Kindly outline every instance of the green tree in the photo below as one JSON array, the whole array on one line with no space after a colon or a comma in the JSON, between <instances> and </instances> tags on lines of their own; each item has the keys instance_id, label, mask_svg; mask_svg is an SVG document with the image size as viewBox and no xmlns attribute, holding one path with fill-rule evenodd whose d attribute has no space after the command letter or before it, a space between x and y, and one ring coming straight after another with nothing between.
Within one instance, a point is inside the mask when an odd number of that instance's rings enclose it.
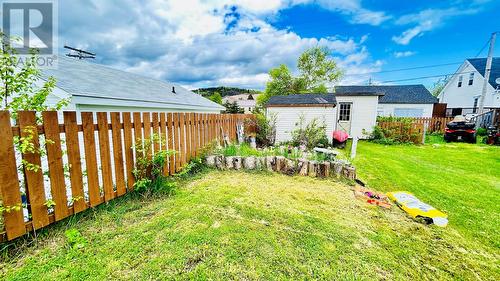
<instances>
[{"instance_id":1,"label":"green tree","mask_svg":"<svg viewBox=\"0 0 500 281\"><path fill-rule=\"evenodd\" d=\"M222 102L222 97L220 93L219 92L215 92L209 97L209 101L210 100L216 103L221 104L222 104L223 100Z\"/></svg>"},{"instance_id":2,"label":"green tree","mask_svg":"<svg viewBox=\"0 0 500 281\"><path fill-rule=\"evenodd\" d=\"M307 50L298 58L297 67L299 71L299 75L295 78L287 66L283 64L276 68L271 69L269 72L270 79L263 94L257 100L258 104L262 105L266 103L270 97L277 95L285 95L305 93L327 93L329 84L339 81L342 76L342 71L338 69L336 62L331 58L328 49L321 47L314 47Z\"/></svg>"},{"instance_id":3,"label":"green tree","mask_svg":"<svg viewBox=\"0 0 500 281\"><path fill-rule=\"evenodd\" d=\"M447 77L443 78L441 78L437 81L435 82L431 88L431 93L434 97L438 97L440 93L441 93L448 81Z\"/></svg>"},{"instance_id":4,"label":"green tree","mask_svg":"<svg viewBox=\"0 0 500 281\"><path fill-rule=\"evenodd\" d=\"M226 101L223 106L227 108L226 109L224 112L224 113L231 114L240 114L244 113L244 109L239 106L236 101L232 102Z\"/></svg>"},{"instance_id":5,"label":"green tree","mask_svg":"<svg viewBox=\"0 0 500 281\"><path fill-rule=\"evenodd\" d=\"M36 84L41 78L41 72L37 64L37 55L38 51L35 49L30 50L30 55L22 58L17 53L8 42L18 40L14 38L7 40L6 36L0 31L0 41L1 45L0 62L0 109L5 110L10 110L15 119L17 115L17 111L26 110L42 111L51 109L58 110L67 104L69 100L61 100L52 108L46 105L47 97L51 93L55 86L56 82L54 77L50 77L43 83Z\"/></svg>"}]
</instances>

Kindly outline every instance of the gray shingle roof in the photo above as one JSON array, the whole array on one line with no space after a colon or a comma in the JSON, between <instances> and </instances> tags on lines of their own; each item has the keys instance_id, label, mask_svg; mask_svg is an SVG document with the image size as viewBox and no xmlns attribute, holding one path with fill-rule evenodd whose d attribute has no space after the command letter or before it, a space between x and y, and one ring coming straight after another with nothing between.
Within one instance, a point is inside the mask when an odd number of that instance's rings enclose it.
<instances>
[{"instance_id":1,"label":"gray shingle roof","mask_svg":"<svg viewBox=\"0 0 500 281\"><path fill-rule=\"evenodd\" d=\"M361 86L335 86L335 95L358 95L355 93L364 92L369 92L383 94L379 99L379 103L384 104L382 103L419 104L431 104L439 102L423 85L419 84L420 85L383 85Z\"/></svg>"},{"instance_id":2,"label":"gray shingle roof","mask_svg":"<svg viewBox=\"0 0 500 281\"><path fill-rule=\"evenodd\" d=\"M500 78L500 57L494 57L492 61L492 65L490 73L489 83L490 83L492 87L496 89L500 84L498 84L494 81L498 78ZM478 72L484 77L485 73L486 63L486 58L474 58L472 59L467 59Z\"/></svg>"},{"instance_id":3,"label":"gray shingle roof","mask_svg":"<svg viewBox=\"0 0 500 281\"><path fill-rule=\"evenodd\" d=\"M266 106L287 105L316 105L321 106L336 105L336 100L334 94L292 94L294 95L280 96L272 96L267 103Z\"/></svg>"},{"instance_id":4,"label":"gray shingle roof","mask_svg":"<svg viewBox=\"0 0 500 281\"><path fill-rule=\"evenodd\" d=\"M191 107L199 107L200 109L223 110L224 107L186 89L179 85L146 77L136 74L123 71L87 61L61 56L58 59L58 67L55 69L47 69L42 71L42 77L46 78L53 75L56 79L56 86L62 89L68 93L75 96L132 101L145 101L154 103L158 103L159 107L168 107L168 104L183 105ZM173 87L175 87L175 94L171 92Z\"/></svg>"}]
</instances>

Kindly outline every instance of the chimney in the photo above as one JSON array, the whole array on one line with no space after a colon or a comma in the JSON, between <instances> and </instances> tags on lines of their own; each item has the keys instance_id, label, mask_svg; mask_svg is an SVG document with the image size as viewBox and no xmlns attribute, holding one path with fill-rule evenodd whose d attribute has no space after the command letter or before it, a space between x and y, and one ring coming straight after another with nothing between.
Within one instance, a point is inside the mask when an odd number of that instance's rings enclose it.
<instances>
[{"instance_id":1,"label":"chimney","mask_svg":"<svg viewBox=\"0 0 500 281\"><path fill-rule=\"evenodd\" d=\"M172 88L172 93L176 94L175 87L174 85Z\"/></svg>"}]
</instances>

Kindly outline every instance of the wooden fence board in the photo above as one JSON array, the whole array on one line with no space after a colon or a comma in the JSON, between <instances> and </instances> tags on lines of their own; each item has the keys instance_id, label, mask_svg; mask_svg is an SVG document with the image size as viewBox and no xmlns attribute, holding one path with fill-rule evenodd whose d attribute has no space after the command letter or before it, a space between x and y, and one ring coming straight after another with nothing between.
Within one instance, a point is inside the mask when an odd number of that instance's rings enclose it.
<instances>
[{"instance_id":1,"label":"wooden fence board","mask_svg":"<svg viewBox=\"0 0 500 281\"><path fill-rule=\"evenodd\" d=\"M176 151L174 144L175 135L174 134L175 130L173 128L173 121L174 123L173 114L171 113L167 113L167 121L168 141L168 150L172 151ZM175 154L171 154L169 158L169 175L173 175L175 172Z\"/></svg>"},{"instance_id":2,"label":"wooden fence board","mask_svg":"<svg viewBox=\"0 0 500 281\"><path fill-rule=\"evenodd\" d=\"M190 123L191 135L191 148L190 159L194 158L196 156L197 142L197 126L196 113L190 113L191 125Z\"/></svg>"},{"instance_id":3,"label":"wooden fence board","mask_svg":"<svg viewBox=\"0 0 500 281\"><path fill-rule=\"evenodd\" d=\"M18 119L20 130L20 136L27 139L33 145L33 151L25 153L22 156L23 160L36 167L30 168L24 167L24 171L26 183L26 194L29 204L28 209L32 216L33 226L36 230L49 224L48 211L45 204L46 199L40 152L39 135L37 130L36 115L35 111L20 111L18 114Z\"/></svg>"},{"instance_id":4,"label":"wooden fence board","mask_svg":"<svg viewBox=\"0 0 500 281\"><path fill-rule=\"evenodd\" d=\"M147 140L151 138L151 122L150 113L148 112L143 112L143 116L144 134L144 140ZM152 148L153 150L152 146L150 150L145 152L148 159L152 159Z\"/></svg>"},{"instance_id":5,"label":"wooden fence board","mask_svg":"<svg viewBox=\"0 0 500 281\"><path fill-rule=\"evenodd\" d=\"M186 145L185 158L185 162L183 163L188 163L191 157L192 146L192 142L191 135L192 137L191 124L191 115L190 113L186 113L184 116L185 126L185 141Z\"/></svg>"},{"instance_id":6,"label":"wooden fence board","mask_svg":"<svg viewBox=\"0 0 500 281\"><path fill-rule=\"evenodd\" d=\"M179 143L180 145L181 161L179 169L183 167L186 164L187 160L187 141L186 132L187 134L186 125L186 114L184 113L180 113L179 116L179 120L180 120L179 124L180 128L180 141Z\"/></svg>"},{"instance_id":7,"label":"wooden fence board","mask_svg":"<svg viewBox=\"0 0 500 281\"><path fill-rule=\"evenodd\" d=\"M96 151L96 147L94 129L93 113L89 112L82 112L81 114L84 139L85 160L86 166L87 175L88 191L89 199L91 207L95 207L101 203L101 195L99 185L98 172Z\"/></svg>"},{"instance_id":8,"label":"wooden fence board","mask_svg":"<svg viewBox=\"0 0 500 281\"><path fill-rule=\"evenodd\" d=\"M162 112L163 113L159 113L159 129L160 133L159 134L161 137L161 144L159 150L166 150L168 149L167 140L167 132L166 127L167 129L166 120L166 114ZM163 168L163 174L164 176L168 175L168 171L169 171L168 165L169 160L168 157L165 161Z\"/></svg>"},{"instance_id":9,"label":"wooden fence board","mask_svg":"<svg viewBox=\"0 0 500 281\"><path fill-rule=\"evenodd\" d=\"M132 191L135 181L133 174L134 166L133 143L133 138L131 118L131 113L127 112L122 113L123 125L124 146L126 166L127 184L128 191Z\"/></svg>"},{"instance_id":10,"label":"wooden fence board","mask_svg":"<svg viewBox=\"0 0 500 281\"><path fill-rule=\"evenodd\" d=\"M152 112L152 122L153 134L161 138L161 136L159 132L159 120L158 113L156 112ZM155 154L160 151L160 144L162 144L158 141L156 142L155 142L153 146L154 152Z\"/></svg>"},{"instance_id":11,"label":"wooden fence board","mask_svg":"<svg viewBox=\"0 0 500 281\"><path fill-rule=\"evenodd\" d=\"M13 140L13 135L11 127L11 121L9 111L0 111L0 177L0 189L3 206L8 207L21 206L22 203L17 175L17 168ZM9 240L16 238L25 234L26 232L22 209L18 210L13 210L3 213L6 233Z\"/></svg>"},{"instance_id":12,"label":"wooden fence board","mask_svg":"<svg viewBox=\"0 0 500 281\"><path fill-rule=\"evenodd\" d=\"M69 215L68 210L68 205L64 172L60 135L58 123L58 117L57 112L52 111L50 112L47 111L42 113L45 137L50 142L46 144L48 166L49 170L49 175L52 198L55 204L54 209L55 219L59 220L63 219Z\"/></svg>"},{"instance_id":13,"label":"wooden fence board","mask_svg":"<svg viewBox=\"0 0 500 281\"><path fill-rule=\"evenodd\" d=\"M141 115L139 112L135 112L133 113L134 133L134 138L133 143L136 144L137 144L143 141L142 126ZM135 152L136 156L136 160L139 156L138 155L139 154L137 150ZM144 156L142 155L141 155L140 156Z\"/></svg>"},{"instance_id":14,"label":"wooden fence board","mask_svg":"<svg viewBox=\"0 0 500 281\"><path fill-rule=\"evenodd\" d=\"M102 178L104 194L104 198L106 202L112 200L115 196L113 184L112 172L111 163L110 148L109 137L109 130L106 112L97 112L98 133L99 141L99 150L101 163Z\"/></svg>"},{"instance_id":15,"label":"wooden fence board","mask_svg":"<svg viewBox=\"0 0 500 281\"><path fill-rule=\"evenodd\" d=\"M182 164L182 159L183 155L182 154L180 140L181 140L180 121L180 114L178 113L174 113L173 116L174 131L174 146L176 151L175 160L175 172L179 171Z\"/></svg>"},{"instance_id":16,"label":"wooden fence board","mask_svg":"<svg viewBox=\"0 0 500 281\"><path fill-rule=\"evenodd\" d=\"M110 114L112 130L113 155L114 166L115 170L115 179L117 195L120 196L124 195L126 193L124 165L123 155L122 140L121 127L120 112L112 112Z\"/></svg>"},{"instance_id":17,"label":"wooden fence board","mask_svg":"<svg viewBox=\"0 0 500 281\"><path fill-rule=\"evenodd\" d=\"M63 112L64 119L66 143L69 169L74 212L77 213L87 209L87 205L84 198L83 177L81 162L80 142L79 142L77 118L76 112Z\"/></svg>"}]
</instances>

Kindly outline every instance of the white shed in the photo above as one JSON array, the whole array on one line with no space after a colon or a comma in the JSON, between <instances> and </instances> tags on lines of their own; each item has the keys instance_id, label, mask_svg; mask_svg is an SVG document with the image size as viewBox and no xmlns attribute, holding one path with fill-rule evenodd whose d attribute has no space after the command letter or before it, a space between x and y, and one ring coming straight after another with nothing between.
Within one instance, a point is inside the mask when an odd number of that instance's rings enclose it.
<instances>
[{"instance_id":1,"label":"white shed","mask_svg":"<svg viewBox=\"0 0 500 281\"><path fill-rule=\"evenodd\" d=\"M276 115L276 142L291 141L291 133L297 126L302 115L306 125L315 118L326 125L326 133L329 140L331 140L333 131L340 130L347 132L351 137L366 138L376 124L377 109L379 94L375 93L352 93L348 95L320 94L301 94L282 96L272 96L266 105L267 115Z\"/></svg>"},{"instance_id":2,"label":"white shed","mask_svg":"<svg viewBox=\"0 0 500 281\"><path fill-rule=\"evenodd\" d=\"M56 87L48 98L48 104L54 104L62 98L70 98L70 103L65 110L86 111L94 112L98 111L115 112L143 112L147 111L162 112L187 112L220 113L224 107L178 85L128 72L83 60L61 56L58 59L58 65L56 69L47 69L42 72L43 79L53 76L56 80Z\"/></svg>"},{"instance_id":3,"label":"white shed","mask_svg":"<svg viewBox=\"0 0 500 281\"><path fill-rule=\"evenodd\" d=\"M335 95L348 95L362 92L369 93L378 93L381 95L378 102L377 113L378 116L412 117L432 117L434 104L438 102L437 98L433 97L424 85L419 84L415 85L378 85L356 86L335 86Z\"/></svg>"}]
</instances>

